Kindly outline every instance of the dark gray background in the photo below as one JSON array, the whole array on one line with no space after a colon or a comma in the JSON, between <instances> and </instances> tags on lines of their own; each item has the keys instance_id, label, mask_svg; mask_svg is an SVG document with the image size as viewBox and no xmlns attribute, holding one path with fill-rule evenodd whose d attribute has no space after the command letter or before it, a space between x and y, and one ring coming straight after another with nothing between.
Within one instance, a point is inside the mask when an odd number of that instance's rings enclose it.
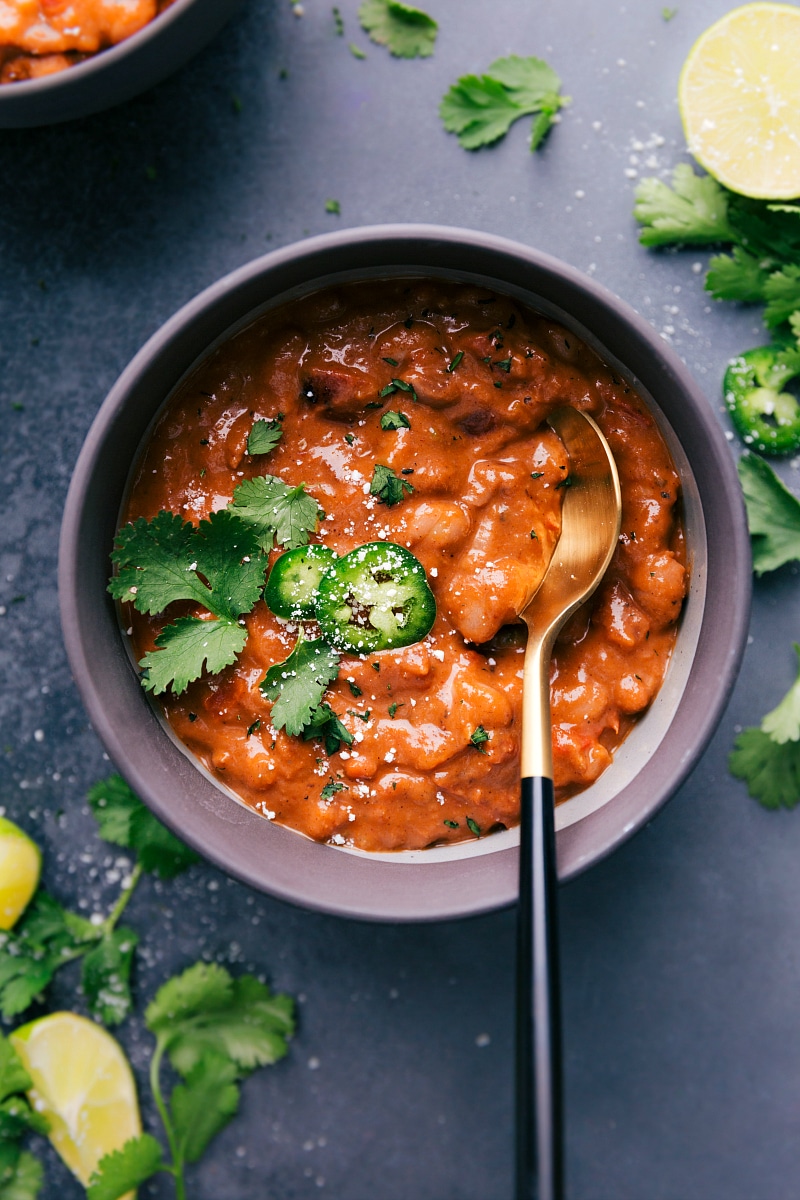
<instances>
[{"instance_id":1,"label":"dark gray background","mask_svg":"<svg viewBox=\"0 0 800 1200\"><path fill-rule=\"evenodd\" d=\"M420 220L476 227L519 239L587 270L641 311L685 359L719 412L721 376L727 357L763 339L759 313L713 303L702 292L703 252L654 254L639 247L631 214L636 178L666 172L685 155L675 96L679 67L697 34L730 7L728 0L692 0L667 23L658 1L428 0L442 27L433 59L394 61L357 28L355 0L341 0L347 35L336 38L330 3L308 0L299 19L287 0L252 0L209 50L158 89L109 113L63 127L0 134L0 639L0 804L45 847L45 883L63 901L89 911L106 907L118 891L107 875L118 856L97 840L83 799L89 785L110 769L71 683L59 632L56 590L57 535L64 496L79 446L110 384L142 342L181 304L225 272L269 249L321 231L381 221ZM750 645L740 681L714 741L694 774L651 828L562 893L569 1198L581 1200L790 1200L800 1190L800 814L764 812L727 773L726 757L738 726L756 723L793 680L799 585L790 569L757 584ZM344 1200L498 1200L511 1195L513 913L426 927L371 927L292 910L201 866L173 884L143 883L128 913L144 937L135 983L142 1004L165 977L203 956L256 970L299 998L300 1027L288 1059L245 1084L241 1113L191 1175L192 1200L296 1200L326 1194ZM509 52L543 55L558 70L573 101L542 153L530 155L524 121L496 148L469 155L440 127L436 105L451 81ZM84 1194L47 1148L46 1200ZM150 1037L135 1020L120 1032L143 1085ZM80 1006L72 976L53 988L53 1006ZM799 485L796 463L779 468L789 483ZM341 217L325 214L327 197L341 201ZM348 53L350 39L367 50L366 62ZM172 1195L164 1178L145 1195ZM145 1122L155 1128L145 1085Z\"/></svg>"}]
</instances>

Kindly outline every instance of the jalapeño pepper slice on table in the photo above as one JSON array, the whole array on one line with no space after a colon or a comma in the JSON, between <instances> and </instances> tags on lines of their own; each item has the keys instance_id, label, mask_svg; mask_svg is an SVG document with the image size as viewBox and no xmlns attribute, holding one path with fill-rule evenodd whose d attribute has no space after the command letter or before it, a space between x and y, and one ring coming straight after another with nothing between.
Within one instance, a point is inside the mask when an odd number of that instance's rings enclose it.
<instances>
[{"instance_id":1,"label":"jalape\u00f1o pepper slice on table","mask_svg":"<svg viewBox=\"0 0 800 1200\"><path fill-rule=\"evenodd\" d=\"M327 546L316 544L299 547L283 553L275 562L270 573L264 594L268 606L277 616L287 619L313 616L318 586L324 573L336 560L336 554Z\"/></svg>"},{"instance_id":2,"label":"jalape\u00f1o pepper slice on table","mask_svg":"<svg viewBox=\"0 0 800 1200\"><path fill-rule=\"evenodd\" d=\"M366 653L406 646L423 639L432 627L436 614L436 604L421 563L409 551L393 543L373 542L359 547L340 558L325 572L319 584L316 602L316 617L325 641L343 651Z\"/></svg>"},{"instance_id":3,"label":"jalape\u00f1o pepper slice on table","mask_svg":"<svg viewBox=\"0 0 800 1200\"><path fill-rule=\"evenodd\" d=\"M723 390L727 406L736 429L747 444L762 453L774 455L789 453L800 448L800 405L794 395L784 389L786 384L800 373L800 350L795 346L784 346L778 343L743 352L729 363L723 382Z\"/></svg>"}]
</instances>

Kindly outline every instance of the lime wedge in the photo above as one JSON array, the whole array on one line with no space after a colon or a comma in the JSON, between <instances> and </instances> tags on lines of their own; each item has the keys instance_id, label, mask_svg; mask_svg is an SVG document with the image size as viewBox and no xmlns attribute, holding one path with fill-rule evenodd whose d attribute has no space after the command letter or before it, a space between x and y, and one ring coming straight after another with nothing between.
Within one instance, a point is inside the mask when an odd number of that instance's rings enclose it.
<instances>
[{"instance_id":1,"label":"lime wedge","mask_svg":"<svg viewBox=\"0 0 800 1200\"><path fill-rule=\"evenodd\" d=\"M30 901L38 884L41 867L41 854L37 845L16 825L8 819L0 817L0 930L8 930L12 928Z\"/></svg>"},{"instance_id":2,"label":"lime wedge","mask_svg":"<svg viewBox=\"0 0 800 1200\"><path fill-rule=\"evenodd\" d=\"M682 70L678 90L679 106L689 149L698 162L723 185L748 197L778 200L800 197L800 8L787 4L758 2L732 10L705 31L691 49Z\"/></svg>"},{"instance_id":3,"label":"lime wedge","mask_svg":"<svg viewBox=\"0 0 800 1200\"><path fill-rule=\"evenodd\" d=\"M9 1039L33 1082L28 1098L32 1106L50 1122L50 1140L59 1154L85 1187L100 1159L142 1132L133 1074L127 1059L118 1043L106 1030L87 1019L70 1012L58 1012L32 1022L12 1032Z\"/></svg>"}]
</instances>

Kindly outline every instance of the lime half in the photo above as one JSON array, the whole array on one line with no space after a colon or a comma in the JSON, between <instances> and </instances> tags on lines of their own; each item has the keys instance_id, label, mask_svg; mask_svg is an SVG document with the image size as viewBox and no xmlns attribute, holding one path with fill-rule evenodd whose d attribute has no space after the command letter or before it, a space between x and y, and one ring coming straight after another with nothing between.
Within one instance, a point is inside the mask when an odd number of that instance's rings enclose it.
<instances>
[{"instance_id":1,"label":"lime half","mask_svg":"<svg viewBox=\"0 0 800 1200\"><path fill-rule=\"evenodd\" d=\"M5 818L0 817L0 930L8 930L12 928L33 896L39 881L41 866L41 854L38 847L16 824Z\"/></svg>"},{"instance_id":2,"label":"lime half","mask_svg":"<svg viewBox=\"0 0 800 1200\"><path fill-rule=\"evenodd\" d=\"M70 1012L58 1012L32 1022L12 1032L9 1038L34 1084L28 1095L31 1105L49 1120L50 1139L58 1153L85 1187L102 1156L122 1147L125 1142L141 1133L141 1124L133 1076L127 1058L116 1040L104 1029L87 1019Z\"/></svg>"},{"instance_id":3,"label":"lime half","mask_svg":"<svg viewBox=\"0 0 800 1200\"><path fill-rule=\"evenodd\" d=\"M689 149L698 162L723 185L745 196L766 199L791 199L800 196L800 7L777 3L751 3L728 13L702 34L690 51L681 74L678 91L680 110Z\"/></svg>"}]
</instances>

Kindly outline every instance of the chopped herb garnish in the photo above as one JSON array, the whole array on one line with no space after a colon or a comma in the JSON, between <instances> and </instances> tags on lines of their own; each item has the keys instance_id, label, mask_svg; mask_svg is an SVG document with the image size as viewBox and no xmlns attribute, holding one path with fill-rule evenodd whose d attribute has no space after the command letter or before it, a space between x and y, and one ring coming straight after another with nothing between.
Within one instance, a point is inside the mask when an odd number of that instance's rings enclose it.
<instances>
[{"instance_id":1,"label":"chopped herb garnish","mask_svg":"<svg viewBox=\"0 0 800 1200\"><path fill-rule=\"evenodd\" d=\"M325 203L325 211L330 214L339 215L341 214L341 203L336 199L328 198Z\"/></svg>"},{"instance_id":2,"label":"chopped herb garnish","mask_svg":"<svg viewBox=\"0 0 800 1200\"><path fill-rule=\"evenodd\" d=\"M467 816L466 821L467 825L470 830L476 837L481 838L481 831L480 827L473 818Z\"/></svg>"},{"instance_id":3,"label":"chopped herb garnish","mask_svg":"<svg viewBox=\"0 0 800 1200\"><path fill-rule=\"evenodd\" d=\"M279 421L258 419L254 423L247 440L247 452L251 455L259 455L269 453L280 441L283 432Z\"/></svg>"},{"instance_id":4,"label":"chopped herb garnish","mask_svg":"<svg viewBox=\"0 0 800 1200\"><path fill-rule=\"evenodd\" d=\"M332 12L334 23L334 28L336 36L343 36L345 31L344 21L338 7L333 7Z\"/></svg>"},{"instance_id":5,"label":"chopped herb garnish","mask_svg":"<svg viewBox=\"0 0 800 1200\"><path fill-rule=\"evenodd\" d=\"M309 740L313 738L323 738L327 755L329 756L339 751L341 744L352 745L354 740L352 736L328 703L322 703L312 713L310 722L303 731L304 740Z\"/></svg>"},{"instance_id":6,"label":"chopped herb garnish","mask_svg":"<svg viewBox=\"0 0 800 1200\"><path fill-rule=\"evenodd\" d=\"M404 706L403 702L394 702L388 707L388 712L391 719L394 719L397 711L399 708Z\"/></svg>"},{"instance_id":7,"label":"chopped herb garnish","mask_svg":"<svg viewBox=\"0 0 800 1200\"><path fill-rule=\"evenodd\" d=\"M261 726L261 721L259 717L248 727L246 737L250 738L253 734L259 730Z\"/></svg>"},{"instance_id":8,"label":"chopped herb garnish","mask_svg":"<svg viewBox=\"0 0 800 1200\"><path fill-rule=\"evenodd\" d=\"M376 672L380 672L381 666L379 661L376 661L371 664L372 669L376 671Z\"/></svg>"},{"instance_id":9,"label":"chopped herb garnish","mask_svg":"<svg viewBox=\"0 0 800 1200\"><path fill-rule=\"evenodd\" d=\"M447 373L453 373L457 368L465 356L463 351L459 351L454 357L447 367L446 369Z\"/></svg>"},{"instance_id":10,"label":"chopped herb garnish","mask_svg":"<svg viewBox=\"0 0 800 1200\"><path fill-rule=\"evenodd\" d=\"M355 436L351 433L347 433L345 436L345 440L347 444L352 446L355 440Z\"/></svg>"},{"instance_id":11,"label":"chopped herb garnish","mask_svg":"<svg viewBox=\"0 0 800 1200\"><path fill-rule=\"evenodd\" d=\"M346 789L343 783L332 780L324 786L321 792L321 798L325 800L330 800L335 794Z\"/></svg>"},{"instance_id":12,"label":"chopped herb garnish","mask_svg":"<svg viewBox=\"0 0 800 1200\"><path fill-rule=\"evenodd\" d=\"M481 753L485 754L484 743L490 740L490 734L486 731L482 725L479 725L470 736L470 741L473 746L478 749Z\"/></svg>"},{"instance_id":13,"label":"chopped herb garnish","mask_svg":"<svg viewBox=\"0 0 800 1200\"><path fill-rule=\"evenodd\" d=\"M354 57L359 60L365 60L367 57L366 53L354 43L350 41L348 48L353 56Z\"/></svg>"},{"instance_id":14,"label":"chopped herb garnish","mask_svg":"<svg viewBox=\"0 0 800 1200\"><path fill-rule=\"evenodd\" d=\"M414 486L405 479L399 477L388 467L382 464L375 464L373 476L370 487L370 494L378 497L380 501L388 506L392 506L404 500L404 488L409 494L414 491Z\"/></svg>"},{"instance_id":15,"label":"chopped herb garnish","mask_svg":"<svg viewBox=\"0 0 800 1200\"><path fill-rule=\"evenodd\" d=\"M509 374L512 362L512 358L510 356L502 360L498 360L493 364L498 367L505 372Z\"/></svg>"},{"instance_id":16,"label":"chopped herb garnish","mask_svg":"<svg viewBox=\"0 0 800 1200\"><path fill-rule=\"evenodd\" d=\"M404 428L410 429L411 425L407 416L400 412L392 411L388 411L381 416L380 425L383 430L396 430Z\"/></svg>"},{"instance_id":17,"label":"chopped herb garnish","mask_svg":"<svg viewBox=\"0 0 800 1200\"><path fill-rule=\"evenodd\" d=\"M386 363L391 366L396 367L399 365L397 360L391 357L383 357L382 361Z\"/></svg>"},{"instance_id":18,"label":"chopped herb garnish","mask_svg":"<svg viewBox=\"0 0 800 1200\"><path fill-rule=\"evenodd\" d=\"M454 829L459 827L459 822L449 819L445 819L443 823L450 828Z\"/></svg>"},{"instance_id":19,"label":"chopped herb garnish","mask_svg":"<svg viewBox=\"0 0 800 1200\"><path fill-rule=\"evenodd\" d=\"M363 694L362 689L358 685L351 681L348 681L348 685L352 696L357 698Z\"/></svg>"},{"instance_id":20,"label":"chopped herb garnish","mask_svg":"<svg viewBox=\"0 0 800 1200\"><path fill-rule=\"evenodd\" d=\"M413 386L405 381L400 379L393 379L379 393L380 397L384 398L398 391L402 391L411 395L413 400L417 402L418 398L415 390Z\"/></svg>"},{"instance_id":21,"label":"chopped herb garnish","mask_svg":"<svg viewBox=\"0 0 800 1200\"><path fill-rule=\"evenodd\" d=\"M530 478L537 479L543 476L544 472L540 471L531 472Z\"/></svg>"},{"instance_id":22,"label":"chopped herb garnish","mask_svg":"<svg viewBox=\"0 0 800 1200\"><path fill-rule=\"evenodd\" d=\"M568 476L558 482L555 486L555 490L572 486L572 479ZM635 537L635 533L631 536Z\"/></svg>"},{"instance_id":23,"label":"chopped herb garnish","mask_svg":"<svg viewBox=\"0 0 800 1200\"><path fill-rule=\"evenodd\" d=\"M533 540L538 540L536 531L531 529L530 534L530 538Z\"/></svg>"}]
</instances>

